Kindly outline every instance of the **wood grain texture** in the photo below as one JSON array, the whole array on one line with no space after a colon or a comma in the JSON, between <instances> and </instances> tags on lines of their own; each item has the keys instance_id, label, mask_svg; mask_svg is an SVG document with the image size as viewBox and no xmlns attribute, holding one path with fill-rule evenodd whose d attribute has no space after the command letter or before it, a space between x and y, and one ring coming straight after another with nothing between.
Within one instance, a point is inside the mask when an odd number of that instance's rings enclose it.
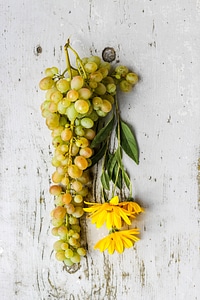
<instances>
[{"instance_id":1,"label":"wood grain texture","mask_svg":"<svg viewBox=\"0 0 200 300\"><path fill-rule=\"evenodd\" d=\"M0 197L0 292L2 300L104 300L169 300L191 300L200 299L200 252L200 219L198 183L198 163L200 139L200 100L199 70L200 66L200 1L128 0L99 1L91 0L58 1L48 0L9 0L0 3L1 44L0 69L0 104L0 176L1 182ZM146 209L146 213L139 218L138 225L141 229L141 241L121 255L115 254L111 256L93 250L93 246L104 234L103 230L96 231L90 223L86 223L87 242L89 246L87 258L82 260L80 268L74 274L68 274L59 262L55 261L52 251L53 238L50 232L50 212L52 208L52 199L48 192L51 174L53 170L50 163L52 151L50 134L40 114L39 107L43 100L43 93L37 89L44 68L55 65L63 69L65 65L63 51L63 44L70 35L73 45L82 56L93 54L101 55L102 50L109 46L116 50L117 60L135 70L140 75L140 81L132 94L123 96L121 107L122 116L133 126L140 146L140 166L135 166L126 156L125 163L131 173L135 196Z\"/></svg>"}]
</instances>

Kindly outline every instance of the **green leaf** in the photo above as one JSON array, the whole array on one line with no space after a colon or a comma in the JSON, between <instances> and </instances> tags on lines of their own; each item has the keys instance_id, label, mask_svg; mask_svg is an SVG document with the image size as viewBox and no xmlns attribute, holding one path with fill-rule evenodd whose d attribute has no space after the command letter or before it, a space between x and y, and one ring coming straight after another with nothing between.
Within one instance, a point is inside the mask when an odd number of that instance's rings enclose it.
<instances>
[{"instance_id":1,"label":"green leaf","mask_svg":"<svg viewBox=\"0 0 200 300\"><path fill-rule=\"evenodd\" d=\"M115 167L114 165L112 180L115 185L116 183L116 186L120 189L122 189L122 171L119 164L118 163L117 161L115 165Z\"/></svg>"},{"instance_id":2,"label":"green leaf","mask_svg":"<svg viewBox=\"0 0 200 300\"><path fill-rule=\"evenodd\" d=\"M101 178L101 182L104 189L109 190L110 190L110 185L109 184L110 180L108 175L107 172L103 171L105 172L102 172Z\"/></svg>"},{"instance_id":3,"label":"green leaf","mask_svg":"<svg viewBox=\"0 0 200 300\"><path fill-rule=\"evenodd\" d=\"M110 154L110 158L108 162L107 166L105 166L108 172L109 178L112 179L112 175L114 168L115 165L117 160L116 153L112 154Z\"/></svg>"},{"instance_id":4,"label":"green leaf","mask_svg":"<svg viewBox=\"0 0 200 300\"><path fill-rule=\"evenodd\" d=\"M129 127L125 122L121 120L120 123L120 132L121 142L121 146L128 156L136 162L136 164L139 164L139 151L136 139L134 135Z\"/></svg>"},{"instance_id":5,"label":"green leaf","mask_svg":"<svg viewBox=\"0 0 200 300\"><path fill-rule=\"evenodd\" d=\"M127 173L125 170L122 170L122 176L123 180L125 183L128 189L130 189L131 184L129 175Z\"/></svg>"},{"instance_id":6,"label":"green leaf","mask_svg":"<svg viewBox=\"0 0 200 300\"><path fill-rule=\"evenodd\" d=\"M98 150L96 154L91 157L91 159L92 163L90 167L94 166L103 156L105 153L107 149L107 143L102 144L102 147Z\"/></svg>"},{"instance_id":7,"label":"green leaf","mask_svg":"<svg viewBox=\"0 0 200 300\"><path fill-rule=\"evenodd\" d=\"M108 137L113 128L115 119L114 118L114 114L113 116L106 125L106 126L103 127L97 134L94 138L90 146L92 148L96 147L98 145L102 142L106 140Z\"/></svg>"}]
</instances>

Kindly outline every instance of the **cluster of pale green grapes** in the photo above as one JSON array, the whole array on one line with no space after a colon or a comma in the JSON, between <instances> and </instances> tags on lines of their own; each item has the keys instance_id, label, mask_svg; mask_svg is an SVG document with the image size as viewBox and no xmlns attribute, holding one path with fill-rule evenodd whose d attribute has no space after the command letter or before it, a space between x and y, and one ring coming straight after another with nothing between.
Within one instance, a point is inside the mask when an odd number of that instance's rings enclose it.
<instances>
[{"instance_id":1,"label":"cluster of pale green grapes","mask_svg":"<svg viewBox=\"0 0 200 300\"><path fill-rule=\"evenodd\" d=\"M79 263L82 256L86 256L86 250L81 243L81 235L80 219L84 213L83 209L84 203L89 193L89 186L90 182L89 169L92 163L91 158L94 154L94 150L90 145L96 134L96 123L98 119L106 116L112 109L115 99L116 89L118 84L122 91L129 92L138 79L137 74L129 72L128 68L124 66L119 66L109 75L111 64L104 62L97 56L90 56L92 57L82 59L82 71L72 68L61 75L56 67L48 68L44 71L46 76L40 81L39 85L40 89L46 91L46 96L44 101L41 106L42 115L46 120L46 124L51 131L54 152L51 164L55 167L55 171L52 175L52 180L53 184L50 188L50 192L54 197L55 208L51 211L52 223L52 234L59 238L54 244L54 248L56 257L59 261L63 261L67 266L71 266L75 263Z\"/></svg>"}]
</instances>

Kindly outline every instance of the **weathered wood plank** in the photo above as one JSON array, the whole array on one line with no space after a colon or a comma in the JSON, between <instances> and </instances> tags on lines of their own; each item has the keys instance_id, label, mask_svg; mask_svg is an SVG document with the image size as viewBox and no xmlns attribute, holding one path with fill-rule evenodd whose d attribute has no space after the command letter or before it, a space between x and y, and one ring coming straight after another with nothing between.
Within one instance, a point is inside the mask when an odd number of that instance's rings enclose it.
<instances>
[{"instance_id":1,"label":"weathered wood plank","mask_svg":"<svg viewBox=\"0 0 200 300\"><path fill-rule=\"evenodd\" d=\"M200 137L199 69L200 65L200 1L177 0L127 1L82 1L78 0L70 1L9 0L0 4L1 43L0 72L1 87L0 92L1 109L0 128L0 176L1 180L0 223L1 227L0 240L0 287L2 300L52 299L69 300L101 300L142 299L146 300L175 299L198 299L200 292L198 281L200 276L199 247L199 199L197 178ZM65 64L62 46L70 35L73 44L83 57L91 53L100 55L104 47L111 46L116 50L117 58L121 63L129 66L139 73L140 81L133 93L123 97L121 108L122 114L134 128L140 145L140 166L131 165L130 171L133 181L135 194L147 211L139 218L138 225L141 229L141 241L120 256L116 254L112 256L94 251L93 244L107 232L102 230L94 231L94 227L87 221L86 231L89 248L87 258L82 261L80 269L74 274L68 274L59 263L55 261L52 251L53 238L50 233L50 214L53 204L52 199L48 192L50 177L53 170L50 163L52 151L50 133L45 127L44 121L40 115L39 107L43 99L43 94L37 88L44 68L55 65L63 69ZM126 156L125 163L129 169L130 161Z\"/></svg>"}]
</instances>

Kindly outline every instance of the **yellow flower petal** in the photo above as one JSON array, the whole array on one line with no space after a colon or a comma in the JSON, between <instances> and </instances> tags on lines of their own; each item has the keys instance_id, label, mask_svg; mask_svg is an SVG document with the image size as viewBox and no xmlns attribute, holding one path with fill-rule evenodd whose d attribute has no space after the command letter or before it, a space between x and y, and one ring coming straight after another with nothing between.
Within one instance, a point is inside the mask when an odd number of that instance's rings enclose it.
<instances>
[{"instance_id":1,"label":"yellow flower petal","mask_svg":"<svg viewBox=\"0 0 200 300\"><path fill-rule=\"evenodd\" d=\"M119 233L121 232L115 232L114 235L115 245L115 249L118 253L122 253L124 251L124 247L123 242Z\"/></svg>"},{"instance_id":2,"label":"yellow flower petal","mask_svg":"<svg viewBox=\"0 0 200 300\"><path fill-rule=\"evenodd\" d=\"M114 237L110 237L110 243L108 247L108 252L109 254L113 254L115 250L115 242L113 238Z\"/></svg>"},{"instance_id":3,"label":"yellow flower petal","mask_svg":"<svg viewBox=\"0 0 200 300\"><path fill-rule=\"evenodd\" d=\"M113 224L113 213L109 212L107 213L106 226L109 230L110 229L113 227L114 227Z\"/></svg>"},{"instance_id":4,"label":"yellow flower petal","mask_svg":"<svg viewBox=\"0 0 200 300\"><path fill-rule=\"evenodd\" d=\"M99 241L98 241L94 247L94 249L100 248L98 249L102 252L105 251L108 247L110 243L110 238L106 237L104 237L104 238Z\"/></svg>"},{"instance_id":5,"label":"yellow flower petal","mask_svg":"<svg viewBox=\"0 0 200 300\"><path fill-rule=\"evenodd\" d=\"M108 202L112 205L118 205L119 203L119 197L117 196L115 196Z\"/></svg>"}]
</instances>

